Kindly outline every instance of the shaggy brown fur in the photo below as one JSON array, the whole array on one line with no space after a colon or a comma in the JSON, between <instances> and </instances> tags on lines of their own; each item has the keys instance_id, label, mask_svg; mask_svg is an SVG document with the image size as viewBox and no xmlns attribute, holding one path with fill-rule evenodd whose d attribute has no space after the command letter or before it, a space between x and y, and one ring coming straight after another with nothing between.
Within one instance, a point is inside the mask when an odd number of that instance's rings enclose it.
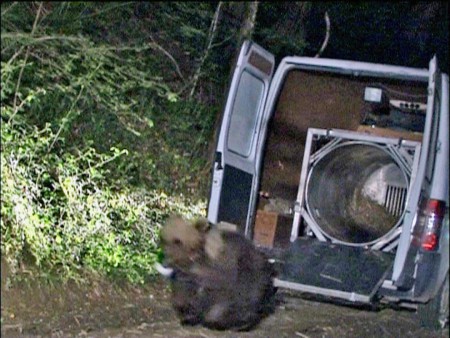
<instances>
[{"instance_id":1,"label":"shaggy brown fur","mask_svg":"<svg viewBox=\"0 0 450 338\"><path fill-rule=\"evenodd\" d=\"M239 233L225 230L221 230L216 227L209 229L209 224L204 220L200 220L191 224L178 217L171 217L163 229L161 235L165 255L170 266L174 268L175 273L172 279L172 302L183 324L202 324L210 328L221 329L247 330L257 324L263 316L267 315L272 309L275 290L272 281L274 270L264 255L255 248L252 243Z\"/></svg>"}]
</instances>

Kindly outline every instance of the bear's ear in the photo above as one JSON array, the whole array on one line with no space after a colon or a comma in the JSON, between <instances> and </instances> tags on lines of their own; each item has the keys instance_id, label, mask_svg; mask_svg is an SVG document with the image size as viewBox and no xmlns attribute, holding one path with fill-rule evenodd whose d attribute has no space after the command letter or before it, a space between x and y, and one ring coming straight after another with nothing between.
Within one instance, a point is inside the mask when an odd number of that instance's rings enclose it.
<instances>
[{"instance_id":1,"label":"bear's ear","mask_svg":"<svg viewBox=\"0 0 450 338\"><path fill-rule=\"evenodd\" d=\"M201 233L205 233L209 231L211 226L210 225L210 224L206 218L200 218L195 221L194 221L192 225L196 229Z\"/></svg>"}]
</instances>

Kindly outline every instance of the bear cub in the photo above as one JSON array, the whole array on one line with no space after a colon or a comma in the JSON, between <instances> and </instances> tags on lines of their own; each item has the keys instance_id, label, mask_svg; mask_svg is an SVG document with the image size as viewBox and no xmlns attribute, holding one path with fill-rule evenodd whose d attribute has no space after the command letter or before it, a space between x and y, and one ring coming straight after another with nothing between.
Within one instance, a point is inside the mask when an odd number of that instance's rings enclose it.
<instances>
[{"instance_id":1,"label":"bear cub","mask_svg":"<svg viewBox=\"0 0 450 338\"><path fill-rule=\"evenodd\" d=\"M200 219L194 222L188 222L177 216L172 216L166 223L161 232L161 237L166 263L174 270L171 277L172 297L172 304L183 324L195 325L200 324L209 328L223 330L228 329L241 331L251 329L263 318L272 312L274 307L274 297L276 289L273 285L275 270L265 255L256 248L251 241L238 232L216 226L212 226L204 219Z\"/></svg>"}]
</instances>

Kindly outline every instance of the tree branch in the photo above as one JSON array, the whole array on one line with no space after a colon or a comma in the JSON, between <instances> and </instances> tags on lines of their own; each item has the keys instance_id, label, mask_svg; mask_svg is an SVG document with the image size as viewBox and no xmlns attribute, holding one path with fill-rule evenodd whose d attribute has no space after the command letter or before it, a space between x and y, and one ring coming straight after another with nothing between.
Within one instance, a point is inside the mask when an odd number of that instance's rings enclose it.
<instances>
[{"instance_id":1,"label":"tree branch","mask_svg":"<svg viewBox=\"0 0 450 338\"><path fill-rule=\"evenodd\" d=\"M10 118L9 121L11 121L18 111L17 104L18 97L21 80L23 73L25 67L30 53L30 50L28 46L27 51L24 60L24 62L20 70L15 90L15 92L13 104L13 113ZM43 2L40 2L32 29L31 33L31 37L33 35L36 29L37 25L43 6Z\"/></svg>"},{"instance_id":2,"label":"tree branch","mask_svg":"<svg viewBox=\"0 0 450 338\"><path fill-rule=\"evenodd\" d=\"M155 48L161 51L171 60L175 67L177 73L184 82L186 80L181 72L180 68L174 57L166 50L154 40L154 39L150 34L150 38L152 42L152 43L148 44L151 45L149 46Z\"/></svg>"},{"instance_id":3,"label":"tree branch","mask_svg":"<svg viewBox=\"0 0 450 338\"><path fill-rule=\"evenodd\" d=\"M3 16L16 5L17 5L18 2L16 2L18 1L14 2L2 12L1 11L1 16Z\"/></svg>"},{"instance_id":4,"label":"tree branch","mask_svg":"<svg viewBox=\"0 0 450 338\"><path fill-rule=\"evenodd\" d=\"M212 47L212 43L215 37L220 11L223 3L224 2L220 1L217 6L210 28L208 38L208 44L205 50L205 52L199 63L197 69L192 78L193 85L189 95L190 100L192 98L195 92L196 87L201 74L201 70L203 65L207 58Z\"/></svg>"},{"instance_id":5,"label":"tree branch","mask_svg":"<svg viewBox=\"0 0 450 338\"><path fill-rule=\"evenodd\" d=\"M70 116L74 109L76 104L81 97L81 95L84 89L84 87L85 86L81 85L81 88L76 99L73 102L69 110L64 119L63 118L60 126L52 142L47 151L47 154L50 153L50 149L51 150L58 139L60 134L62 131L69 116Z\"/></svg>"},{"instance_id":6,"label":"tree branch","mask_svg":"<svg viewBox=\"0 0 450 338\"><path fill-rule=\"evenodd\" d=\"M326 23L326 33L325 38L319 51L318 52L315 56L315 58L318 58L322 54L326 47L328 43L330 35L330 26L331 26L329 17L328 12L325 12L324 18Z\"/></svg>"}]
</instances>

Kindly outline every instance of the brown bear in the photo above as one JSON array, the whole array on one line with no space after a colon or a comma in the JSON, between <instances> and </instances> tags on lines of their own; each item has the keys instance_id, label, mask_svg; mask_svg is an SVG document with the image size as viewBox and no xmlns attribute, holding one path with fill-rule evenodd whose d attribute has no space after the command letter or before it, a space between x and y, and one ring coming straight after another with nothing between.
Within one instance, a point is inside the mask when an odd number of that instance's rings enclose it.
<instances>
[{"instance_id":1,"label":"brown bear","mask_svg":"<svg viewBox=\"0 0 450 338\"><path fill-rule=\"evenodd\" d=\"M218 329L248 330L254 326L265 316L273 310L275 289L273 285L274 270L272 265L264 254L255 247L252 242L239 233L214 226L210 226L208 222L202 219L192 223L184 221L181 217L171 217L161 231L161 236L164 252L168 265L172 267L174 272L171 278L172 292L172 303L183 324L201 324L209 328Z\"/></svg>"}]
</instances>

